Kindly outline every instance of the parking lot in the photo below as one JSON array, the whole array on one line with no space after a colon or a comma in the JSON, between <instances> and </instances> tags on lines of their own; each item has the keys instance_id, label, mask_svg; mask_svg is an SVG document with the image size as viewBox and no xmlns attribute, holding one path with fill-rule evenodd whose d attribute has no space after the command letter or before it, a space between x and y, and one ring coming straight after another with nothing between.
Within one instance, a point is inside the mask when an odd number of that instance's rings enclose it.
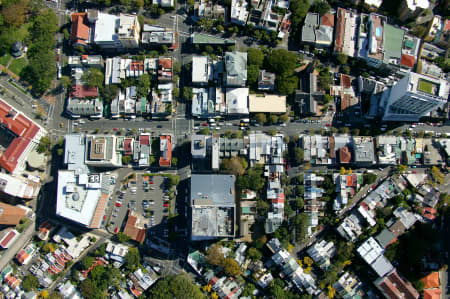
<instances>
[{"instance_id":1,"label":"parking lot","mask_svg":"<svg viewBox=\"0 0 450 299\"><path fill-rule=\"evenodd\" d=\"M122 231L126 223L126 219L129 208L134 211L139 215L143 215L144 223L150 234L156 234L162 236L167 234L164 229L164 225L160 225L169 214L169 198L164 181L166 179L161 176L151 176L147 175L143 172L131 172L126 176L122 176L121 181L117 180L113 194L112 203L107 213L109 220L108 230L115 233Z\"/></svg>"}]
</instances>

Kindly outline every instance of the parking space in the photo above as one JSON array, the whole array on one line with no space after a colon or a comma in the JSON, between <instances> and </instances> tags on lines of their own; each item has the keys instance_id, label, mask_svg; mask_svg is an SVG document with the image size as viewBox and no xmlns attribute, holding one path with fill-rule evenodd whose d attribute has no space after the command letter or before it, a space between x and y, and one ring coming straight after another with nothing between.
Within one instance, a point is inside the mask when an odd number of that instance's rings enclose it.
<instances>
[{"instance_id":1,"label":"parking space","mask_svg":"<svg viewBox=\"0 0 450 299\"><path fill-rule=\"evenodd\" d=\"M112 204L107 213L109 220L108 231L115 233L122 231L125 225L128 210L130 209L143 216L145 220L144 224L151 235L165 236L167 231L161 223L165 224L165 220L169 213L169 199L168 190L166 190L165 178L158 175L152 175L142 172L132 172L127 174L121 181L117 181L112 200Z\"/></svg>"}]
</instances>

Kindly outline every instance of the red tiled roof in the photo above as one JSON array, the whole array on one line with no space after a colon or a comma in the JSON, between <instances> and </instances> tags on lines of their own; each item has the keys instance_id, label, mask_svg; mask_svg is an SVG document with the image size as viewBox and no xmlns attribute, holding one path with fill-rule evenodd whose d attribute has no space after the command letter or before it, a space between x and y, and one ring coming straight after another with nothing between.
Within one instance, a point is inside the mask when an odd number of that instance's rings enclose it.
<instances>
[{"instance_id":1,"label":"red tiled roof","mask_svg":"<svg viewBox=\"0 0 450 299\"><path fill-rule=\"evenodd\" d=\"M335 137L331 136L329 138L328 136L329 150L329 154L330 158L335 158L335 143L334 138Z\"/></svg>"},{"instance_id":2,"label":"red tiled roof","mask_svg":"<svg viewBox=\"0 0 450 299\"><path fill-rule=\"evenodd\" d=\"M5 225L15 225L19 224L20 220L25 216L27 212L25 209L0 202L0 224Z\"/></svg>"},{"instance_id":3,"label":"red tiled roof","mask_svg":"<svg viewBox=\"0 0 450 299\"><path fill-rule=\"evenodd\" d=\"M427 212L432 214L436 214L437 212L436 210L430 207L424 207L423 210Z\"/></svg>"},{"instance_id":4,"label":"red tiled roof","mask_svg":"<svg viewBox=\"0 0 450 299\"><path fill-rule=\"evenodd\" d=\"M29 257L28 253L23 249L21 249L16 255L16 259L20 264L24 264L25 260Z\"/></svg>"},{"instance_id":5,"label":"red tiled roof","mask_svg":"<svg viewBox=\"0 0 450 299\"><path fill-rule=\"evenodd\" d=\"M85 18L86 20L87 13L74 13L71 15L72 23L72 32L71 37L73 42L76 43L86 44L87 43L85 42L89 40L89 27L85 22Z\"/></svg>"},{"instance_id":6,"label":"red tiled roof","mask_svg":"<svg viewBox=\"0 0 450 299\"><path fill-rule=\"evenodd\" d=\"M91 87L86 85L81 85L77 84L73 86L72 87L71 97L79 98L92 97L98 97L98 88L94 86Z\"/></svg>"},{"instance_id":7,"label":"red tiled roof","mask_svg":"<svg viewBox=\"0 0 450 299\"><path fill-rule=\"evenodd\" d=\"M130 69L134 71L140 70L144 70L144 62L142 61L132 61L130 65Z\"/></svg>"},{"instance_id":8,"label":"red tiled roof","mask_svg":"<svg viewBox=\"0 0 450 299\"><path fill-rule=\"evenodd\" d=\"M126 138L124 141L124 150L126 154L128 154L132 153L132 139L130 138Z\"/></svg>"},{"instance_id":9,"label":"red tiled roof","mask_svg":"<svg viewBox=\"0 0 450 299\"><path fill-rule=\"evenodd\" d=\"M349 163L351 160L351 153L348 147L346 146L339 150L339 153L340 163Z\"/></svg>"},{"instance_id":10,"label":"red tiled roof","mask_svg":"<svg viewBox=\"0 0 450 299\"><path fill-rule=\"evenodd\" d=\"M443 31L445 32L450 31L450 20L446 20L445 23L444 29Z\"/></svg>"},{"instance_id":11,"label":"red tiled roof","mask_svg":"<svg viewBox=\"0 0 450 299\"><path fill-rule=\"evenodd\" d=\"M324 15L323 15L321 19L321 25L326 26L334 27L334 14L330 14L328 13Z\"/></svg>"},{"instance_id":12,"label":"red tiled roof","mask_svg":"<svg viewBox=\"0 0 450 299\"><path fill-rule=\"evenodd\" d=\"M97 204L97 206L91 221L89 228L99 228L103 217L104 213L108 200L108 195L106 194L102 194Z\"/></svg>"},{"instance_id":13,"label":"red tiled roof","mask_svg":"<svg viewBox=\"0 0 450 299\"><path fill-rule=\"evenodd\" d=\"M421 279L424 283L424 287L425 289L434 288L439 288L440 286L439 276L439 272L433 272Z\"/></svg>"},{"instance_id":14,"label":"red tiled roof","mask_svg":"<svg viewBox=\"0 0 450 299\"><path fill-rule=\"evenodd\" d=\"M343 39L345 27L344 28L345 22L345 9L341 8L338 8L337 15L336 33L335 36L335 43L334 47L336 52L342 52L343 48Z\"/></svg>"},{"instance_id":15,"label":"red tiled roof","mask_svg":"<svg viewBox=\"0 0 450 299\"><path fill-rule=\"evenodd\" d=\"M132 239L140 243L142 243L145 239L145 228L136 227L136 224L138 220L137 216L130 210L128 210L128 218L125 227L123 231L124 234L129 236Z\"/></svg>"},{"instance_id":16,"label":"red tiled roof","mask_svg":"<svg viewBox=\"0 0 450 299\"><path fill-rule=\"evenodd\" d=\"M404 54L401 57L401 65L411 68L414 67L415 61L415 57L410 55Z\"/></svg>"},{"instance_id":17,"label":"red tiled roof","mask_svg":"<svg viewBox=\"0 0 450 299\"><path fill-rule=\"evenodd\" d=\"M171 136L169 135L164 135L159 137L162 140L167 140L167 149L164 151L165 155L163 154L160 156L159 165L163 167L168 167L171 165L172 153L172 147Z\"/></svg>"},{"instance_id":18,"label":"red tiled roof","mask_svg":"<svg viewBox=\"0 0 450 299\"><path fill-rule=\"evenodd\" d=\"M346 88L350 88L351 86L351 77L347 75L343 74L341 74L341 86Z\"/></svg>"},{"instance_id":19,"label":"red tiled roof","mask_svg":"<svg viewBox=\"0 0 450 299\"><path fill-rule=\"evenodd\" d=\"M392 273L387 276L387 277L393 284L400 293L402 293L405 299L415 299L419 297L418 293L413 286L409 282L402 279L398 274L396 270L395 269Z\"/></svg>"},{"instance_id":20,"label":"red tiled roof","mask_svg":"<svg viewBox=\"0 0 450 299\"><path fill-rule=\"evenodd\" d=\"M14 171L17 165L19 159L32 140L40 130L38 126L21 114L19 114L10 106L1 100L0 101L0 123L5 127L18 136L11 143L0 158L0 165L10 173Z\"/></svg>"},{"instance_id":21,"label":"red tiled roof","mask_svg":"<svg viewBox=\"0 0 450 299\"><path fill-rule=\"evenodd\" d=\"M10 242L16 237L16 232L14 230L10 230L3 238L0 243L0 245L2 248L6 248L8 247Z\"/></svg>"},{"instance_id":22,"label":"red tiled roof","mask_svg":"<svg viewBox=\"0 0 450 299\"><path fill-rule=\"evenodd\" d=\"M150 136L148 135L140 135L139 138L139 144L142 145L150 145Z\"/></svg>"},{"instance_id":23,"label":"red tiled roof","mask_svg":"<svg viewBox=\"0 0 450 299\"><path fill-rule=\"evenodd\" d=\"M435 289L425 289L423 294L423 298L426 299L440 299L441 297L441 289L437 288Z\"/></svg>"},{"instance_id":24,"label":"red tiled roof","mask_svg":"<svg viewBox=\"0 0 450 299\"><path fill-rule=\"evenodd\" d=\"M170 69L172 68L172 59L170 58L160 58L158 61L158 65L161 67L159 68Z\"/></svg>"}]
</instances>

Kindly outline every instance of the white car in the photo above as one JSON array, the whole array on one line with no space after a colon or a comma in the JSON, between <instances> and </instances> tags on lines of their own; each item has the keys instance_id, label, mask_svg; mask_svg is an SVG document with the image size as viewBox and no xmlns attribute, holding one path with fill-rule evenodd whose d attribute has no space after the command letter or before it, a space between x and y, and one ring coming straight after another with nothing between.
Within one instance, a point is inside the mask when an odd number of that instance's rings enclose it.
<instances>
[{"instance_id":1,"label":"white car","mask_svg":"<svg viewBox=\"0 0 450 299\"><path fill-rule=\"evenodd\" d=\"M199 127L193 127L193 130L199 130Z\"/></svg>"}]
</instances>

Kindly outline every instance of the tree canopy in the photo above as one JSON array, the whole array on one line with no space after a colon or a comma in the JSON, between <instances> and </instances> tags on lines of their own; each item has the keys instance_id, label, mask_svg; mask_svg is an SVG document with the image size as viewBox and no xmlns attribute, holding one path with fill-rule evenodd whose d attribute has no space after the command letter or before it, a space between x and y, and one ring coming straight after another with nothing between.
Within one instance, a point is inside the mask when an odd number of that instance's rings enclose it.
<instances>
[{"instance_id":1,"label":"tree canopy","mask_svg":"<svg viewBox=\"0 0 450 299\"><path fill-rule=\"evenodd\" d=\"M38 286L38 281L36 276L32 275L27 275L22 282L22 286L25 292L28 292L37 288Z\"/></svg>"},{"instance_id":2,"label":"tree canopy","mask_svg":"<svg viewBox=\"0 0 450 299\"><path fill-rule=\"evenodd\" d=\"M158 280L156 284L151 288L149 294L151 298L165 299L188 298L192 298L201 299L206 298L203 294L198 286L194 284L188 276L184 274L182 274L175 276L168 276L162 279Z\"/></svg>"},{"instance_id":3,"label":"tree canopy","mask_svg":"<svg viewBox=\"0 0 450 299\"><path fill-rule=\"evenodd\" d=\"M134 271L139 267L140 263L140 257L139 250L136 248L134 247L130 247L125 257L125 264L124 264L127 269L131 271Z\"/></svg>"},{"instance_id":4,"label":"tree canopy","mask_svg":"<svg viewBox=\"0 0 450 299\"><path fill-rule=\"evenodd\" d=\"M239 265L235 259L233 258L227 258L222 262L222 266L223 268L225 273L230 276L237 276L241 274L241 269Z\"/></svg>"},{"instance_id":5,"label":"tree canopy","mask_svg":"<svg viewBox=\"0 0 450 299\"><path fill-rule=\"evenodd\" d=\"M206 260L209 264L216 265L216 266L221 264L223 262L224 258L223 252L222 251L222 247L219 243L215 243L209 247L207 251Z\"/></svg>"},{"instance_id":6,"label":"tree canopy","mask_svg":"<svg viewBox=\"0 0 450 299\"><path fill-rule=\"evenodd\" d=\"M104 81L104 75L102 71L96 68L92 67L91 67L83 73L82 78L82 79L88 86L93 87L100 87L103 85Z\"/></svg>"}]
</instances>

